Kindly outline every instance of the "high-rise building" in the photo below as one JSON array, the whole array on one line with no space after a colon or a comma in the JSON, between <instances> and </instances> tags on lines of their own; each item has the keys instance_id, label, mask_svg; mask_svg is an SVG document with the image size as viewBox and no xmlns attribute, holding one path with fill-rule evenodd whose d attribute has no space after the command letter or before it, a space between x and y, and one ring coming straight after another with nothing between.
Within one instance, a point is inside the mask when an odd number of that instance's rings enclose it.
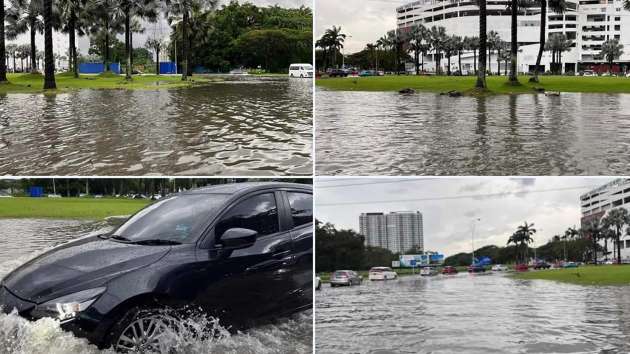
<instances>
[{"instance_id":1,"label":"high-rise building","mask_svg":"<svg viewBox=\"0 0 630 354\"><path fill-rule=\"evenodd\" d=\"M365 236L365 245L370 246L379 247L388 249L394 253L403 253L412 250L419 253L424 251L423 232L423 221L422 214L418 211L406 211L404 212L393 212L388 214L380 213L364 213L360 215L360 233Z\"/></svg>"},{"instance_id":2,"label":"high-rise building","mask_svg":"<svg viewBox=\"0 0 630 354\"><path fill-rule=\"evenodd\" d=\"M547 9L546 35L562 34L573 43L567 52L562 53L562 72L574 72L584 70L604 71L608 70L605 59L600 55L603 42L609 39L618 39L626 48L630 47L630 36L627 30L630 26L630 11L624 10L623 1L617 0L567 0L565 13L559 14ZM468 36L478 36L479 26L479 9L475 1L465 0L421 0L411 2L397 8L397 30L402 33L408 32L416 25L445 27L447 35ZM534 70L539 47L540 17L540 7L519 8L518 21L518 39L519 43L518 64L518 72L529 72ZM511 12L508 8L510 1L506 0L487 2L487 30L496 32L503 41L509 42L511 29ZM473 71L478 54L467 50L461 57L463 73L469 73ZM495 73L500 70L503 75L505 63L501 63L499 68L494 50L488 69ZM545 71L549 71L552 60L552 52L544 51L541 63ZM435 63L432 52L425 59L425 70L435 70ZM618 64L623 63L622 68L630 59L630 52L624 51L620 58L614 61ZM451 60L451 70L457 70L458 60ZM446 65L447 59L443 58L441 65ZM620 70L617 65L612 70Z\"/></svg>"},{"instance_id":3,"label":"high-rise building","mask_svg":"<svg viewBox=\"0 0 630 354\"><path fill-rule=\"evenodd\" d=\"M582 218L581 220L582 226L594 219L602 219L611 210L619 208L624 208L630 211L630 179L620 178L597 188L580 196ZM621 258L623 262L630 262L630 239L626 236L622 236L620 244L621 252ZM609 251L612 251L613 246L616 251L616 246L613 240L612 245L609 241ZM616 258L616 252L608 258Z\"/></svg>"}]
</instances>

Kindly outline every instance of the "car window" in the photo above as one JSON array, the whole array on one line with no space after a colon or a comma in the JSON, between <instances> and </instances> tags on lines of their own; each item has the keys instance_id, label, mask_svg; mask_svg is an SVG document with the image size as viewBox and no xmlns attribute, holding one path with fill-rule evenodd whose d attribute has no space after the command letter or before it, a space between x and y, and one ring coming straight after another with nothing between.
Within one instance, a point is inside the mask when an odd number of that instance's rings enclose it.
<instances>
[{"instance_id":1,"label":"car window","mask_svg":"<svg viewBox=\"0 0 630 354\"><path fill-rule=\"evenodd\" d=\"M123 237L132 242L147 240L162 240L175 241L183 243L192 243L201 232L201 228L208 222L210 217L216 214L229 196L225 194L192 194L190 195L178 195L162 199L149 205L131 217L113 232L113 236Z\"/></svg>"},{"instance_id":2,"label":"car window","mask_svg":"<svg viewBox=\"0 0 630 354\"><path fill-rule=\"evenodd\" d=\"M258 232L258 236L268 235L279 231L278 211L274 193L265 193L247 199L241 202L229 210L216 225L215 230L215 234L218 238L227 230L231 228L241 228L250 229Z\"/></svg>"},{"instance_id":3,"label":"car window","mask_svg":"<svg viewBox=\"0 0 630 354\"><path fill-rule=\"evenodd\" d=\"M287 195L289 201L294 227L310 223L313 221L313 201L312 194L296 192L288 192Z\"/></svg>"}]
</instances>

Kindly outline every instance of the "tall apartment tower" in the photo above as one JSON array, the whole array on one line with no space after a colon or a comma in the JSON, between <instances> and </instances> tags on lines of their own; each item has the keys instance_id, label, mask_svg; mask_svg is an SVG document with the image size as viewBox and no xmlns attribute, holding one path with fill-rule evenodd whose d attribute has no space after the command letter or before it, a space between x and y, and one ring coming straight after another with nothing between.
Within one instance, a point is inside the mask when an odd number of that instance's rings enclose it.
<instances>
[{"instance_id":1,"label":"tall apartment tower","mask_svg":"<svg viewBox=\"0 0 630 354\"><path fill-rule=\"evenodd\" d=\"M365 245L370 246L379 247L388 249L394 253L403 253L412 249L416 252L424 252L423 231L423 219L422 214L418 211L406 211L404 212L393 212L388 214L380 213L364 213L360 215L360 233L365 236Z\"/></svg>"}]
</instances>

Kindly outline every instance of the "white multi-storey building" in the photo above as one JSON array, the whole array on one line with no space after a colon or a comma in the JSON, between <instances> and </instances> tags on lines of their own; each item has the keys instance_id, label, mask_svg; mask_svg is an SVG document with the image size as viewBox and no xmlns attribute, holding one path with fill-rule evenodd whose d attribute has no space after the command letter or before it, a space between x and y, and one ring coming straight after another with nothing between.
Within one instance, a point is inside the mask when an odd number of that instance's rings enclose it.
<instances>
[{"instance_id":1,"label":"white multi-storey building","mask_svg":"<svg viewBox=\"0 0 630 354\"><path fill-rule=\"evenodd\" d=\"M608 67L604 59L599 57L602 43L608 39L618 38L625 48L624 53L615 63L623 65L614 67L614 71L620 70L625 71L627 65L630 61L630 11L623 10L623 0L566 0L566 11L562 14L547 11L546 36L555 33L564 33L568 39L574 41L571 50L562 54L562 72L572 72L583 70L607 71ZM409 31L414 25L421 24L426 27L444 26L448 35L469 36L479 36L479 10L475 0L419 0L397 8L397 29L402 32ZM534 69L539 47L540 27L540 8L520 9L518 19L518 39L519 43L518 66L519 72L530 72ZM507 6L511 1L487 1L487 30L497 32L502 40L509 42L510 38L511 18ZM473 52L462 55L462 71L469 71L473 70ZM551 52L544 52L541 62L545 72L551 69ZM435 64L431 57L427 57L426 70L435 70ZM491 60L491 72L497 72L496 53ZM457 69L457 57L451 57L452 71ZM447 65L445 59L441 65ZM500 63L503 72L504 63Z\"/></svg>"},{"instance_id":2,"label":"white multi-storey building","mask_svg":"<svg viewBox=\"0 0 630 354\"><path fill-rule=\"evenodd\" d=\"M402 253L411 250L418 252L424 252L423 233L423 221L422 214L418 211L393 212L386 215L383 213L364 213L360 215L360 233L365 236L365 244L369 246L379 247L388 249L394 253Z\"/></svg>"},{"instance_id":3,"label":"white multi-storey building","mask_svg":"<svg viewBox=\"0 0 630 354\"><path fill-rule=\"evenodd\" d=\"M607 184L599 187L581 196L580 197L582 217L581 222L583 226L588 222L594 219L600 219L605 216L611 210L619 208L626 208L630 213L630 179L617 179ZM630 237L623 235L620 244L622 261L626 262L630 262ZM617 247L613 244L609 251ZM616 260L616 251L614 257Z\"/></svg>"}]
</instances>

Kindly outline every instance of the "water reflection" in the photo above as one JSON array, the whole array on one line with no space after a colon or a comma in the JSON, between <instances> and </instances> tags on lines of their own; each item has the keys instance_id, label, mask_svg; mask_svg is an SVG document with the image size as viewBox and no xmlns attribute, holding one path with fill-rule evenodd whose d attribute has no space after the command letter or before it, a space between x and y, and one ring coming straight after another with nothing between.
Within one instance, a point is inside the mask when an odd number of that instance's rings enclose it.
<instances>
[{"instance_id":1,"label":"water reflection","mask_svg":"<svg viewBox=\"0 0 630 354\"><path fill-rule=\"evenodd\" d=\"M147 174L182 175L249 175L310 174L312 170L312 80L263 79L249 78L190 89L164 90L84 90L53 95L29 94L12 94L0 96L0 174L17 175L143 175Z\"/></svg>"},{"instance_id":2,"label":"water reflection","mask_svg":"<svg viewBox=\"0 0 630 354\"><path fill-rule=\"evenodd\" d=\"M335 92L319 89L317 93L316 124L317 172L324 175L348 174L357 175L377 174L382 175L622 175L630 172L630 142L630 95L564 93L558 97L549 97L542 95L501 95L481 98L469 97L454 98L427 93L413 95L379 92Z\"/></svg>"},{"instance_id":3,"label":"water reflection","mask_svg":"<svg viewBox=\"0 0 630 354\"><path fill-rule=\"evenodd\" d=\"M520 281L501 275L478 275L460 274L456 276L440 276L431 278L407 277L397 281L372 283L350 288L332 288L325 286L316 295L316 351L323 353L509 353L619 353L630 351L630 332L627 324L630 319L630 295L627 287L585 287L545 281Z\"/></svg>"}]
</instances>

